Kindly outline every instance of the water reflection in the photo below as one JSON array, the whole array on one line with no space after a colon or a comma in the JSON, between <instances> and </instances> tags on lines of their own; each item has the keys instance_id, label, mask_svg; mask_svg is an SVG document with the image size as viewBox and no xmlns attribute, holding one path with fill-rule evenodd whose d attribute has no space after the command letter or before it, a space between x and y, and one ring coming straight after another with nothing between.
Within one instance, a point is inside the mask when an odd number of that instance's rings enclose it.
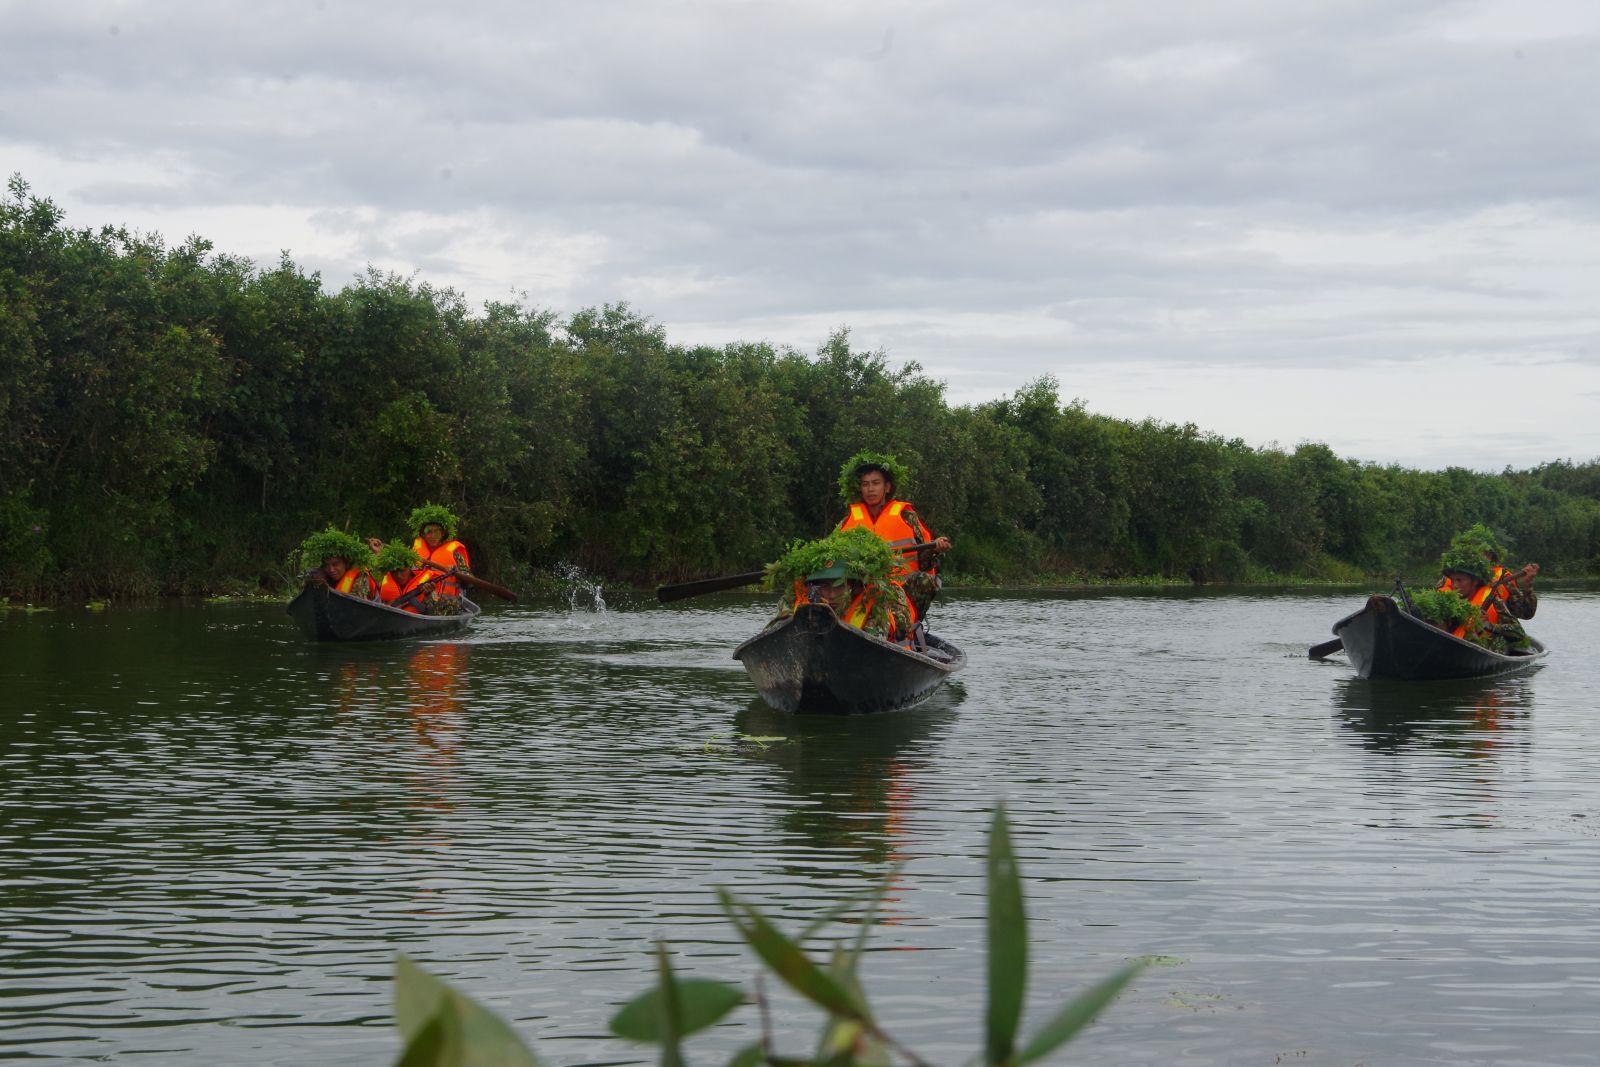
<instances>
[{"instance_id":1,"label":"water reflection","mask_svg":"<svg viewBox=\"0 0 1600 1067\"><path fill-rule=\"evenodd\" d=\"M1489 757L1508 745L1521 743L1522 728L1533 706L1531 676L1419 683L1394 680L1348 678L1335 685L1333 703L1345 726L1355 732L1365 748L1393 753L1408 745L1419 744L1466 757Z\"/></svg>"},{"instance_id":2,"label":"water reflection","mask_svg":"<svg viewBox=\"0 0 1600 1067\"><path fill-rule=\"evenodd\" d=\"M418 646L408 658L405 671L409 697L408 711L419 758L411 762L412 791L419 808L442 813L454 810L450 799L456 788L465 715L461 698L464 686L464 671L470 647L465 644L439 643Z\"/></svg>"},{"instance_id":3,"label":"water reflection","mask_svg":"<svg viewBox=\"0 0 1600 1067\"><path fill-rule=\"evenodd\" d=\"M940 737L950 729L965 691L953 683L916 708L881 714L848 716L800 715L774 710L758 699L735 715L735 729L746 735L787 739L764 748L749 744L740 750L781 770L783 784L797 803L786 806L779 820L782 831L808 848L829 851L846 850L872 865L908 860L908 817L917 809L916 773L928 764Z\"/></svg>"}]
</instances>

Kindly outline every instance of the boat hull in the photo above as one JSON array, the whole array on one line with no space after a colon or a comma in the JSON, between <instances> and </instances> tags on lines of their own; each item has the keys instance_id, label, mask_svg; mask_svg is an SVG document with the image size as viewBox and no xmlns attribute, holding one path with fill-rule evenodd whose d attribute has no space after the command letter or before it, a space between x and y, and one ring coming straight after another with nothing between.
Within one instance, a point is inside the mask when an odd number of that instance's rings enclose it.
<instances>
[{"instance_id":1,"label":"boat hull","mask_svg":"<svg viewBox=\"0 0 1600 1067\"><path fill-rule=\"evenodd\" d=\"M1534 639L1527 654L1503 655L1445 632L1404 611L1390 596L1372 596L1361 610L1335 623L1332 631L1342 640L1345 651L1361 678L1388 678L1408 680L1433 680L1489 676L1525 669L1543 659L1548 649Z\"/></svg>"},{"instance_id":2,"label":"boat hull","mask_svg":"<svg viewBox=\"0 0 1600 1067\"><path fill-rule=\"evenodd\" d=\"M965 664L966 655L950 643L929 634L926 641L933 655L922 655L841 623L827 605L801 605L793 616L773 624L739 646L732 655L741 662L765 701L778 710L806 713L847 714L883 711L911 706L930 696L948 677Z\"/></svg>"},{"instance_id":3,"label":"boat hull","mask_svg":"<svg viewBox=\"0 0 1600 1067\"><path fill-rule=\"evenodd\" d=\"M336 591L323 584L308 584L288 605L287 610L308 640L328 642L387 640L445 635L467 629L481 612L480 607L463 596L463 613L455 616L432 616L416 614L375 601L367 600Z\"/></svg>"}]
</instances>

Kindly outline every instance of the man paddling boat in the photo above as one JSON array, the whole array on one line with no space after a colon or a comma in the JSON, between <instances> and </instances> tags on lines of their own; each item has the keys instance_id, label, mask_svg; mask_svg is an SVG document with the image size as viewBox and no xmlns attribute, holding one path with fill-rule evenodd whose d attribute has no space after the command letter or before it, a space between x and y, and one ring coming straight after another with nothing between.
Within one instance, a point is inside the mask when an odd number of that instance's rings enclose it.
<instances>
[{"instance_id":1,"label":"man paddling boat","mask_svg":"<svg viewBox=\"0 0 1600 1067\"><path fill-rule=\"evenodd\" d=\"M1517 619L1527 620L1533 618L1537 609L1537 596L1531 585L1540 568L1536 563L1529 563L1516 574L1506 578L1508 571L1500 562L1506 553L1499 539L1485 524L1478 523L1455 535L1450 542L1449 552L1475 554L1487 561L1489 574L1487 581L1496 585L1494 596L1509 615ZM1447 575L1438 586L1441 591L1453 588L1452 581Z\"/></svg>"},{"instance_id":2,"label":"man paddling boat","mask_svg":"<svg viewBox=\"0 0 1600 1067\"><path fill-rule=\"evenodd\" d=\"M849 508L848 514L836 527L837 532L859 527L869 530L897 549L916 544L928 544L926 549L904 555L894 574L894 580L903 590L910 605L913 624L923 619L942 585L937 573L936 556L951 548L950 538L933 535L910 503L896 497L906 481L904 469L891 455L860 451L843 465L839 482L842 496Z\"/></svg>"}]
</instances>

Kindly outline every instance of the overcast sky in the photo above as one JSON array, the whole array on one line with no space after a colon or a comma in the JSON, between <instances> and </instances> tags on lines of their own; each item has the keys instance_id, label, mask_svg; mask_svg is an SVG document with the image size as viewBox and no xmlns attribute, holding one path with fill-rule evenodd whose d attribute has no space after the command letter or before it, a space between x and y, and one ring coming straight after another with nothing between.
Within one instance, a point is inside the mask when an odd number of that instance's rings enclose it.
<instances>
[{"instance_id":1,"label":"overcast sky","mask_svg":"<svg viewBox=\"0 0 1600 1067\"><path fill-rule=\"evenodd\" d=\"M560 312L625 300L683 344L762 340L811 352L836 327L849 326L855 345L920 363L957 404L1000 397L1047 373L1094 412L1187 423L1257 444L1323 441L1343 455L1375 462L1488 469L1600 457L1600 11L1594 0L1305 0L1009 3L715 2L438 3L0 0L0 165L66 210L69 225L124 224L178 242L193 233L268 267L284 252L336 291L370 264L484 300L518 300Z\"/></svg>"}]
</instances>

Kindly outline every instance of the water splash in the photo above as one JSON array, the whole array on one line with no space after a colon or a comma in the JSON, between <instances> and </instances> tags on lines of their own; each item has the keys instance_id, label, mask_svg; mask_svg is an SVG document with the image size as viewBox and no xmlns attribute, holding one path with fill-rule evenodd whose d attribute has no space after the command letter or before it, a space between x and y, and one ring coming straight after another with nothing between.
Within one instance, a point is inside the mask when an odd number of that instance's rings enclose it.
<instances>
[{"instance_id":1,"label":"water splash","mask_svg":"<svg viewBox=\"0 0 1600 1067\"><path fill-rule=\"evenodd\" d=\"M566 585L566 596L570 611L576 613L581 610L596 614L605 614L607 609L601 585L575 564L563 562L556 565L553 570L554 576Z\"/></svg>"}]
</instances>

